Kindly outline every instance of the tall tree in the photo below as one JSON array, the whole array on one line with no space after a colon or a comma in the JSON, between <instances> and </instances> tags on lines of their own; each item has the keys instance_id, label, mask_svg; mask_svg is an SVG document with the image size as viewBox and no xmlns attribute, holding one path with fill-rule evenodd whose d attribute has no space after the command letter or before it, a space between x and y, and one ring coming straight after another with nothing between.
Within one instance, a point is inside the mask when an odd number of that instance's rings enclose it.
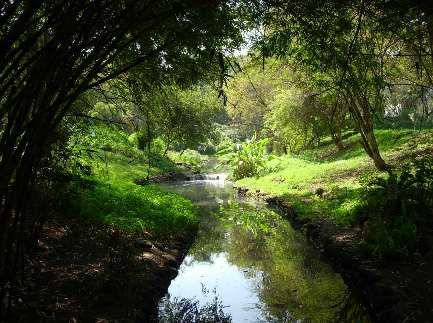
<instances>
[{"instance_id":1,"label":"tall tree","mask_svg":"<svg viewBox=\"0 0 433 323\"><path fill-rule=\"evenodd\" d=\"M372 22L368 13L370 8L368 3L361 1L332 1L320 4L316 1L294 1L289 3L281 1L270 1L262 23L268 26L267 52L280 56L289 57L311 74L313 80L317 80L316 85L324 93L330 91L341 92L346 100L346 106L355 121L362 138L362 144L378 169L385 170L387 166L381 155L374 135L373 118L375 111L382 109L380 105L383 87L382 76L383 67L379 55L363 55L359 53L371 53L375 54L378 50L378 36L371 33Z\"/></svg>"}]
</instances>

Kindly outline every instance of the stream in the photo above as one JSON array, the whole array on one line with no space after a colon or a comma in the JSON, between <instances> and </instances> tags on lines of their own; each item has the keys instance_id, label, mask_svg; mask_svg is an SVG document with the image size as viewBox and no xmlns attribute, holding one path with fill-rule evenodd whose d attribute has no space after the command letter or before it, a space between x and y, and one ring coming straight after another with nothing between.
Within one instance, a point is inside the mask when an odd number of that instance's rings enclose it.
<instances>
[{"instance_id":1,"label":"stream","mask_svg":"<svg viewBox=\"0 0 433 323\"><path fill-rule=\"evenodd\" d=\"M161 322L230 322L272 322L370 322L363 307L352 294L338 273L322 260L318 252L309 246L302 233L295 231L288 221L261 203L243 200L236 197L231 183L227 182L224 175L220 174L190 181L161 184L164 189L179 193L195 202L199 208L201 218L197 237L180 267L178 275L172 280L166 296L159 303L159 317Z\"/></svg>"}]
</instances>

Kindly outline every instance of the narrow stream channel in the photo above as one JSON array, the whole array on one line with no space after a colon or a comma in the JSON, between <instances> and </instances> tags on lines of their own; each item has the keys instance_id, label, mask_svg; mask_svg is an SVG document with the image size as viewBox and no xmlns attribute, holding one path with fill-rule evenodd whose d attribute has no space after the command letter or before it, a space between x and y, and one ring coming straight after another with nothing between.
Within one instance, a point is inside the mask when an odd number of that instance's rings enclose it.
<instances>
[{"instance_id":1,"label":"narrow stream channel","mask_svg":"<svg viewBox=\"0 0 433 323\"><path fill-rule=\"evenodd\" d=\"M309 246L301 233L295 231L286 220L262 204L254 203L237 199L231 184L225 181L222 174L212 180L197 180L162 185L165 189L179 193L194 201L199 207L201 219L198 235L182 264L177 277L172 281L167 294L161 301L159 312L161 322L188 322L197 318L197 313L204 308L206 318L212 316L217 317L216 321L226 322L229 317L234 322L370 322L362 306L352 296L339 274L335 273L330 266L321 260L319 254Z\"/></svg>"}]
</instances>

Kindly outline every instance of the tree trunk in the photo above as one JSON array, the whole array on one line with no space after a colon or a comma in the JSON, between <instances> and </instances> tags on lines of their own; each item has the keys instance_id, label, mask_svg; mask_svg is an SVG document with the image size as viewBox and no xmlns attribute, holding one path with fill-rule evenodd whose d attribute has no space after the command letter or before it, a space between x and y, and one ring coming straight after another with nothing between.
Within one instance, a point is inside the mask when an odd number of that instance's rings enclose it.
<instances>
[{"instance_id":1,"label":"tree trunk","mask_svg":"<svg viewBox=\"0 0 433 323\"><path fill-rule=\"evenodd\" d=\"M334 143L338 150L339 151L341 151L345 149L342 138L341 130L339 130L331 129L331 135Z\"/></svg>"},{"instance_id":2,"label":"tree trunk","mask_svg":"<svg viewBox=\"0 0 433 323\"><path fill-rule=\"evenodd\" d=\"M350 112L357 125L359 131L361 135L361 142L365 151L372 160L377 169L381 171L385 171L389 169L389 167L383 159L380 153L378 145L375 137L373 123L371 116L371 108L369 103L359 90L355 93L354 89L349 89L347 99Z\"/></svg>"},{"instance_id":3,"label":"tree trunk","mask_svg":"<svg viewBox=\"0 0 433 323\"><path fill-rule=\"evenodd\" d=\"M381 156L376 139L372 128L367 130L365 129L360 129L361 138L362 138L361 142L365 150L369 156L373 161L375 165L378 170L385 171L389 169L389 167L386 163Z\"/></svg>"}]
</instances>

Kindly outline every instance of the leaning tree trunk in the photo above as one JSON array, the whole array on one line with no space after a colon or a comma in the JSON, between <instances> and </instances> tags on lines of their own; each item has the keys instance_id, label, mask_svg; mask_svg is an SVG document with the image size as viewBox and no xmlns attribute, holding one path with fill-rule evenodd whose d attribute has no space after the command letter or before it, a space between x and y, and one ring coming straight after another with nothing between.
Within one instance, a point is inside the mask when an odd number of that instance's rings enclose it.
<instances>
[{"instance_id":1,"label":"leaning tree trunk","mask_svg":"<svg viewBox=\"0 0 433 323\"><path fill-rule=\"evenodd\" d=\"M377 141L374 133L374 129L370 104L360 91L356 92L352 89L349 89L347 95L347 99L350 112L357 126L361 136L361 142L365 151L372 160L377 169L383 171L384 171L390 168L383 159L380 153Z\"/></svg>"}]
</instances>

